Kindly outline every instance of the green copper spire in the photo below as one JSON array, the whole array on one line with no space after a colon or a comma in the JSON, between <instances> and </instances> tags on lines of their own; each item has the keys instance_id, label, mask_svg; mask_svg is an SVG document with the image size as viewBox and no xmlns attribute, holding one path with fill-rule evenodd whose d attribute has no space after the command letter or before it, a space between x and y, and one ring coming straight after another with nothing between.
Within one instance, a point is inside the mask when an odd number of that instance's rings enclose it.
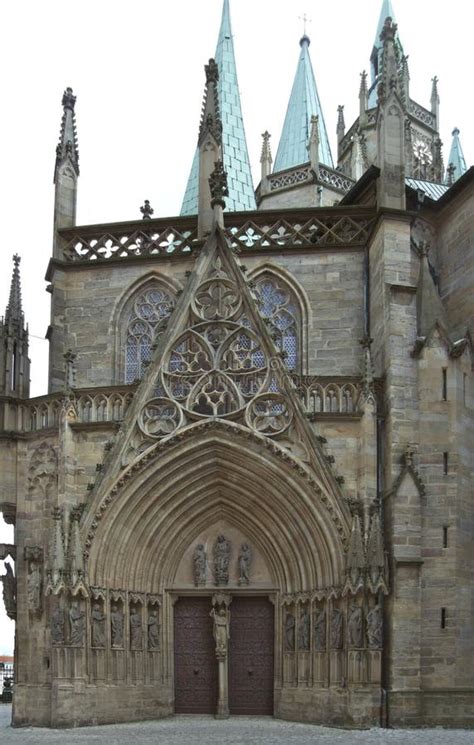
<instances>
[{"instance_id":1,"label":"green copper spire","mask_svg":"<svg viewBox=\"0 0 474 745\"><path fill-rule=\"evenodd\" d=\"M308 161L308 144L311 127L311 116L319 116L319 159L322 164L333 167L333 162L327 133L309 53L310 38L305 34L300 41L301 50L299 56L297 68L282 132L274 165L274 172L279 171L299 165Z\"/></svg>"},{"instance_id":2,"label":"green copper spire","mask_svg":"<svg viewBox=\"0 0 474 745\"><path fill-rule=\"evenodd\" d=\"M371 70L371 85L369 91L368 106L371 108L377 105L377 90L382 64L382 60L383 44L380 38L385 22L386 18L391 17L394 24L396 21L395 16L391 0L382 0L382 6L379 18L372 51L370 56ZM396 37L396 43L401 57L403 54L403 48L397 32Z\"/></svg>"},{"instance_id":3,"label":"green copper spire","mask_svg":"<svg viewBox=\"0 0 474 745\"><path fill-rule=\"evenodd\" d=\"M225 199L227 211L256 210L255 197L242 115L230 19L229 0L224 0L222 17L215 57L219 72L218 91L219 103L223 129L222 142L224 169L228 175L228 184L229 196ZM195 153L181 209L181 215L196 214L198 210L199 149Z\"/></svg>"},{"instance_id":4,"label":"green copper spire","mask_svg":"<svg viewBox=\"0 0 474 745\"><path fill-rule=\"evenodd\" d=\"M467 171L467 167L462 148L459 136L460 132L459 128L455 128L452 133L452 142L448 160L448 164L446 176L446 183L451 185L463 175Z\"/></svg>"}]
</instances>

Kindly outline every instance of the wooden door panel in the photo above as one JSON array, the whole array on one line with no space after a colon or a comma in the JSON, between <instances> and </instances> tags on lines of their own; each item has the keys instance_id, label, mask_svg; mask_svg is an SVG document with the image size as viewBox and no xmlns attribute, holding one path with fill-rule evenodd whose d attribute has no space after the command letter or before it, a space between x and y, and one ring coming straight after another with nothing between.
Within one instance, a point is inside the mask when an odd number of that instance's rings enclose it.
<instances>
[{"instance_id":1,"label":"wooden door panel","mask_svg":"<svg viewBox=\"0 0 474 745\"><path fill-rule=\"evenodd\" d=\"M274 610L272 605L266 598L234 597L230 606L231 614L229 649L229 708L231 714L273 714L273 690L274 682L273 667L274 645Z\"/></svg>"},{"instance_id":2,"label":"wooden door panel","mask_svg":"<svg viewBox=\"0 0 474 745\"><path fill-rule=\"evenodd\" d=\"M217 666L214 645L212 620L209 615L211 608L210 598L189 597L179 599L174 607L175 709L176 713L212 714L216 712L217 697Z\"/></svg>"}]
</instances>

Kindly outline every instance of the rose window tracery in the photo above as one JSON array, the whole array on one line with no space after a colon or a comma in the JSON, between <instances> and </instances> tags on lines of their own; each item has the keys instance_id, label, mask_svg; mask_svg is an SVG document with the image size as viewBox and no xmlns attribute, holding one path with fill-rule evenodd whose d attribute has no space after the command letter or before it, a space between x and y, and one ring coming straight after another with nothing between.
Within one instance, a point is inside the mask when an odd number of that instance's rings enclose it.
<instances>
[{"instance_id":1,"label":"rose window tracery","mask_svg":"<svg viewBox=\"0 0 474 745\"><path fill-rule=\"evenodd\" d=\"M171 314L173 307L173 298L161 288L157 287L150 287L143 292L134 300L132 308L129 314L126 332L125 355L125 383L132 383L143 376L146 365L151 359L153 346L161 322Z\"/></svg>"}]
</instances>

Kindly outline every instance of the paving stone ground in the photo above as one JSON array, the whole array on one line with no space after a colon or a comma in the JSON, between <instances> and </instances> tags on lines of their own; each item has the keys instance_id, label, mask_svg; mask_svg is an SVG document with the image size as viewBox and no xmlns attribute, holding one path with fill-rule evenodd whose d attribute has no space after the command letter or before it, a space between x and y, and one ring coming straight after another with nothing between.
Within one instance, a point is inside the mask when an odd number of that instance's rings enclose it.
<instances>
[{"instance_id":1,"label":"paving stone ground","mask_svg":"<svg viewBox=\"0 0 474 745\"><path fill-rule=\"evenodd\" d=\"M25 743L33 745L242 745L431 745L474 745L474 731L433 729L415 730L389 730L375 729L364 731L350 731L281 721L266 717L235 717L220 722L206 716L182 716L151 722L83 728L71 730L50 730L38 728L27 728L15 729L10 727L11 707L3 704L0 708L0 745L21 745Z\"/></svg>"}]
</instances>

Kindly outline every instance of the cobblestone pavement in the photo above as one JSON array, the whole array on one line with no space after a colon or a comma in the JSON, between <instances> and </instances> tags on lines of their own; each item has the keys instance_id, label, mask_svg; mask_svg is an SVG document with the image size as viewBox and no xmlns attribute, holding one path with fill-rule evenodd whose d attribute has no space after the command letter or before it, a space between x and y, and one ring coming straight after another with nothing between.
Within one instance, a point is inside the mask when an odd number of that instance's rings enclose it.
<instances>
[{"instance_id":1,"label":"cobblestone pavement","mask_svg":"<svg viewBox=\"0 0 474 745\"><path fill-rule=\"evenodd\" d=\"M216 744L225 745L355 745L474 745L474 731L433 729L427 730L389 730L375 729L364 731L349 731L275 720L268 717L235 717L225 721L218 721L206 716L183 716L152 722L84 728L72 730L49 730L38 728L28 728L14 729L10 727L11 706L0 705L0 745L20 745L24 743L39 745L208 745Z\"/></svg>"}]
</instances>

